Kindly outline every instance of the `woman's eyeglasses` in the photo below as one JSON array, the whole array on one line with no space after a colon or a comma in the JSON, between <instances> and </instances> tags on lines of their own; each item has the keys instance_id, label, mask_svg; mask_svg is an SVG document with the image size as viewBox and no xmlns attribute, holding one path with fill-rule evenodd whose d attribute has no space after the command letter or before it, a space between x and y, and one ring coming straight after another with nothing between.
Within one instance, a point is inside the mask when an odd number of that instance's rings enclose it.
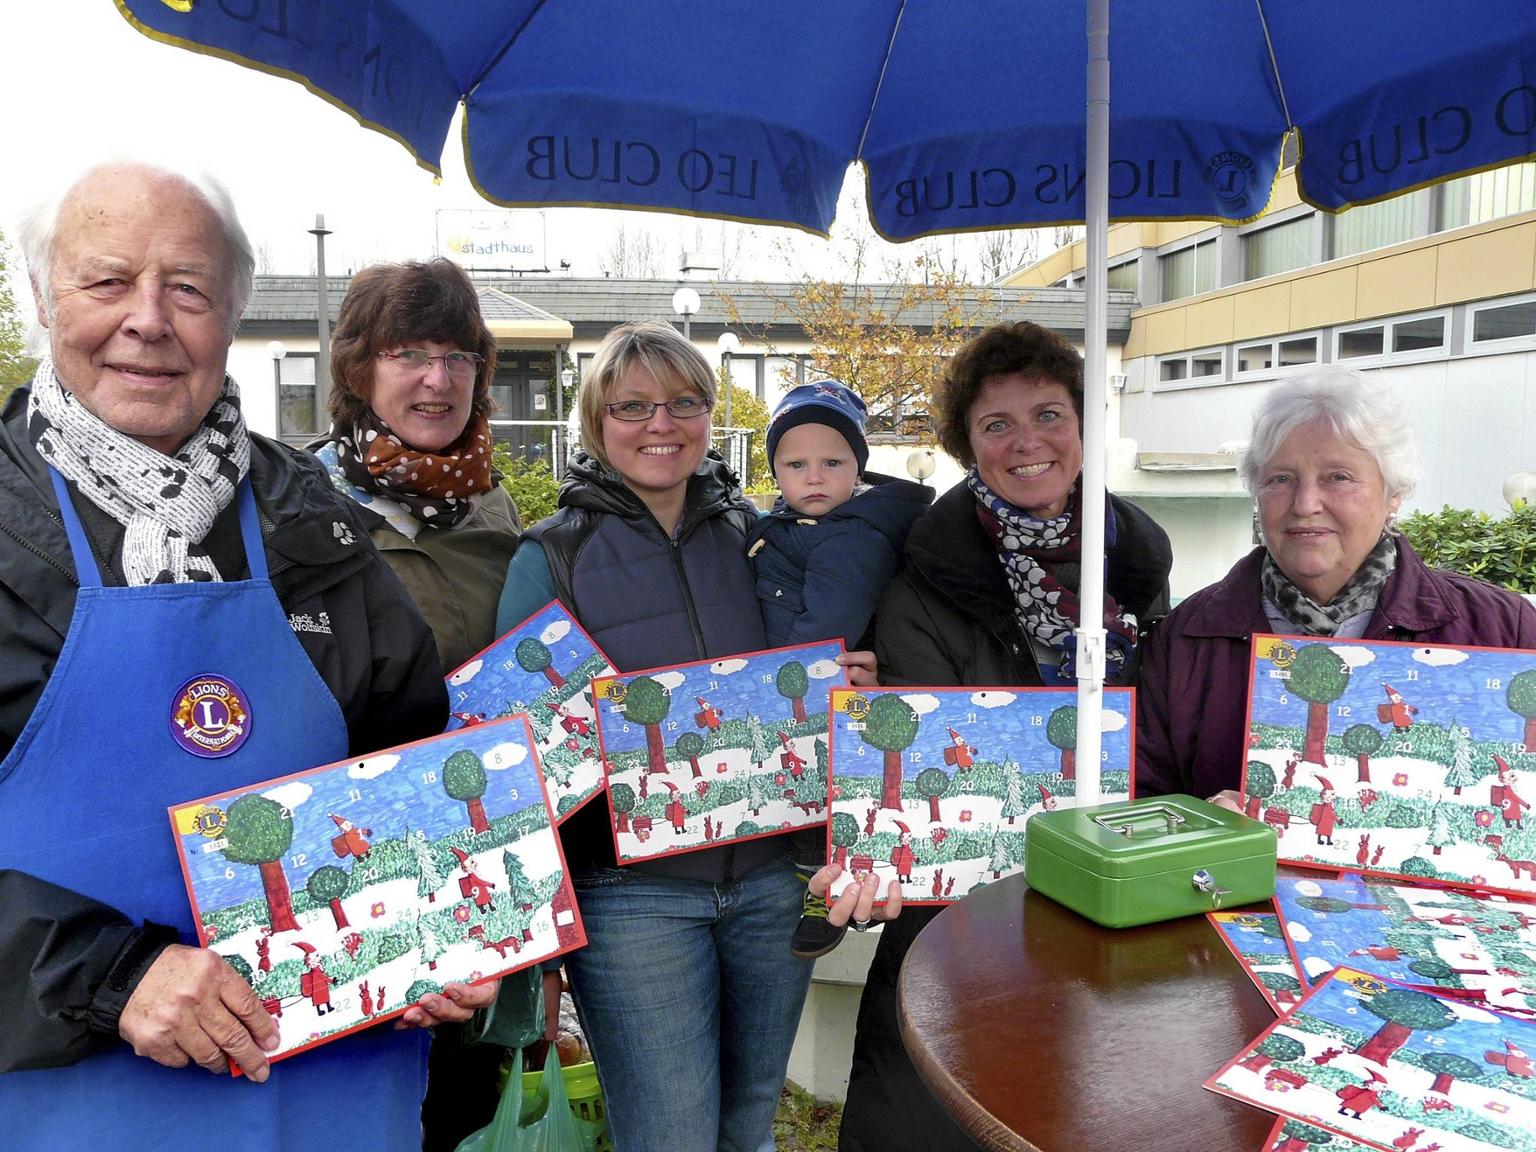
<instances>
[{"instance_id":1,"label":"woman's eyeglasses","mask_svg":"<svg viewBox=\"0 0 1536 1152\"><path fill-rule=\"evenodd\" d=\"M437 355L430 354L423 349L404 348L397 351L378 353L379 357L392 362L408 371L425 371L429 369L433 361L441 360L450 378L461 383L474 379L483 360L478 354L460 351Z\"/></svg>"},{"instance_id":2,"label":"woman's eyeglasses","mask_svg":"<svg viewBox=\"0 0 1536 1152\"><path fill-rule=\"evenodd\" d=\"M662 404L652 401L632 400L602 405L607 414L617 420L632 422L642 422L650 419L658 407L664 407L674 419L691 419L707 413L711 406L701 397L686 395L677 397Z\"/></svg>"}]
</instances>

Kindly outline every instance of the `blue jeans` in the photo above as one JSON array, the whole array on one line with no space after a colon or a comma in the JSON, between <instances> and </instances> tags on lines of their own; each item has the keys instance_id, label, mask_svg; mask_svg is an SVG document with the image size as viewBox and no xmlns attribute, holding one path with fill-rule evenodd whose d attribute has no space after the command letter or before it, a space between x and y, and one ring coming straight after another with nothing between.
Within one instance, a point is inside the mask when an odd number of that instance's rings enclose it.
<instances>
[{"instance_id":1,"label":"blue jeans","mask_svg":"<svg viewBox=\"0 0 1536 1152\"><path fill-rule=\"evenodd\" d=\"M617 1152L773 1152L771 1126L809 982L812 964L789 953L789 940L800 915L804 887L787 858L767 863L737 880L720 883L664 877L623 869L601 869L572 875L589 944L564 958L581 1024L591 1048L603 1090L608 1133Z\"/></svg>"}]
</instances>

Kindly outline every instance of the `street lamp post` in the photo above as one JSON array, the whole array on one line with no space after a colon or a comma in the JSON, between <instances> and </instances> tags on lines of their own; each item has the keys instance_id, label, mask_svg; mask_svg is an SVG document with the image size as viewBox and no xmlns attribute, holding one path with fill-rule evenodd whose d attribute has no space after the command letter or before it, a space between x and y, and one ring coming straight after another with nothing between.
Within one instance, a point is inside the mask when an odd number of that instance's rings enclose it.
<instances>
[{"instance_id":1,"label":"street lamp post","mask_svg":"<svg viewBox=\"0 0 1536 1152\"><path fill-rule=\"evenodd\" d=\"M717 339L717 349L721 357L722 377L722 385L725 391L723 418L725 428L731 428L731 412L733 383L730 371L731 356L739 350L740 342L738 337L732 332L728 330L721 333Z\"/></svg>"},{"instance_id":2,"label":"street lamp post","mask_svg":"<svg viewBox=\"0 0 1536 1152\"><path fill-rule=\"evenodd\" d=\"M701 304L701 299L697 291L690 287L685 286L675 290L671 301L674 312L682 317L683 325L683 334L686 340L691 340L691 317L698 312Z\"/></svg>"},{"instance_id":3,"label":"street lamp post","mask_svg":"<svg viewBox=\"0 0 1536 1152\"><path fill-rule=\"evenodd\" d=\"M332 234L325 227L323 214L316 214L314 229L309 230L316 238L317 264L318 349L315 373L315 430L320 431L328 427L327 410L330 381L329 372L329 316L324 243L325 236Z\"/></svg>"},{"instance_id":4,"label":"street lamp post","mask_svg":"<svg viewBox=\"0 0 1536 1152\"><path fill-rule=\"evenodd\" d=\"M906 471L923 486L927 478L933 475L936 465L933 451L929 449L919 449L908 455L906 462Z\"/></svg>"},{"instance_id":5,"label":"street lamp post","mask_svg":"<svg viewBox=\"0 0 1536 1152\"><path fill-rule=\"evenodd\" d=\"M1536 473L1521 470L1508 476L1502 485L1502 494L1505 501L1514 511L1519 511L1531 504L1536 498Z\"/></svg>"}]
</instances>

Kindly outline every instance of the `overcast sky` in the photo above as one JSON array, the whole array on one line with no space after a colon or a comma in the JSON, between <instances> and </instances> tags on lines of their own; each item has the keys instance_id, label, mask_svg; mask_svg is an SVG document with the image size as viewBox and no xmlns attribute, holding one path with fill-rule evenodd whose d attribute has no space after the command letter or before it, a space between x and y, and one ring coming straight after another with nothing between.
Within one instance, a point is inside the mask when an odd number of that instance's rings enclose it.
<instances>
[{"instance_id":1,"label":"overcast sky","mask_svg":"<svg viewBox=\"0 0 1536 1152\"><path fill-rule=\"evenodd\" d=\"M339 273L379 259L421 258L433 252L437 210L490 207L473 192L464 174L457 122L449 135L440 185L397 144L291 82L149 40L123 20L111 0L0 0L0 109L4 109L4 172L0 179L0 229L14 246L19 216L39 197L92 161L120 153L143 155L176 166L201 166L226 181L268 271L306 273L313 269L315 214L323 213L328 227L327 270ZM736 275L773 279L836 275L851 245L848 239L832 243L785 229L751 227L661 214L568 208L545 210L546 259L551 267L566 259L574 275L600 275L621 224L632 238L647 232L661 250L661 274L672 275L683 248L733 252ZM839 219L857 218L860 179L848 180ZM909 261L921 251L916 245L892 246L877 243L877 250ZM974 240L955 241L965 259ZM942 241L942 254L953 258L950 241Z\"/></svg>"}]
</instances>

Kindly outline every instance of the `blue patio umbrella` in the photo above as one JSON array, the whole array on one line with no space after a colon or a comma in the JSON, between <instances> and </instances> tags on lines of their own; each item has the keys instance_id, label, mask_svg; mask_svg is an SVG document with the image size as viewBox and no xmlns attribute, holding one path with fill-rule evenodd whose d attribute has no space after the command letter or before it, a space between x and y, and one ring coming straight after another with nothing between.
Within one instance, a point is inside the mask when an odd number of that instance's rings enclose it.
<instances>
[{"instance_id":1,"label":"blue patio umbrella","mask_svg":"<svg viewBox=\"0 0 1536 1152\"><path fill-rule=\"evenodd\" d=\"M455 110L461 105L469 177L487 199L506 206L595 205L671 211L827 232L848 164L864 165L872 224L886 238L1081 221L1088 224L1084 489L1102 488L1106 229L1109 218L1251 220L1266 206L1289 133L1299 145L1298 184L1306 202L1330 212L1536 153L1536 4L1524 0L896 0L142 0L114 0L123 15L149 36L294 79L401 143L434 172ZM1078 753L1081 793L1097 793L1102 629L1085 628ZM1082 603L1101 602L1102 505L1085 500Z\"/></svg>"}]
</instances>

